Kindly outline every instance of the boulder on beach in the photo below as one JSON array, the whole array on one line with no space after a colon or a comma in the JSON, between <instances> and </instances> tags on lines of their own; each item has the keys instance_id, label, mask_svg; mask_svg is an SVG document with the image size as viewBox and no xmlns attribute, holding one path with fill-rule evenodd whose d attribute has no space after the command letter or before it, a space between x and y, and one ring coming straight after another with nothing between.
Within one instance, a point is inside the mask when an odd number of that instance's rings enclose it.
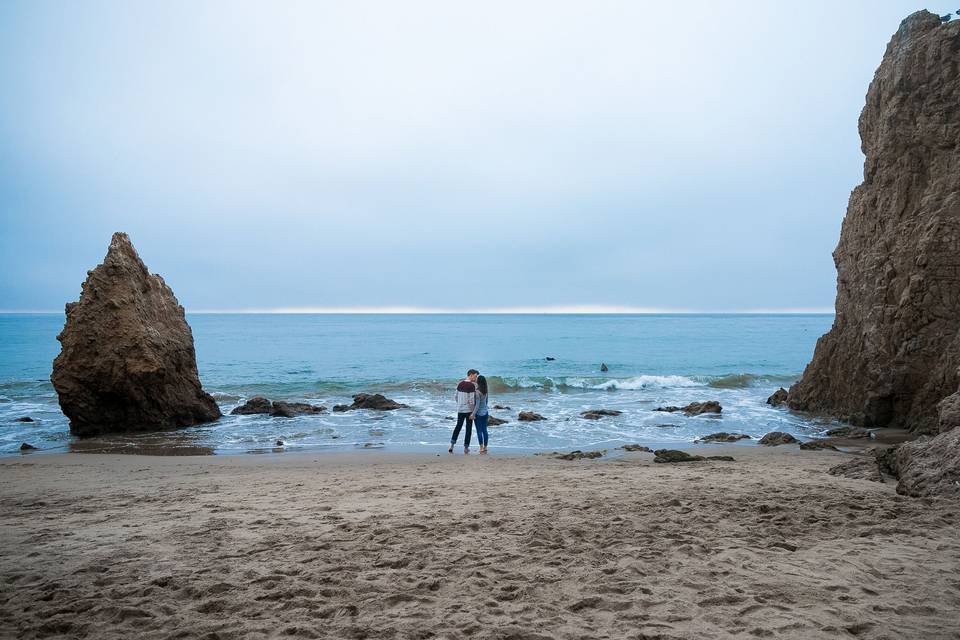
<instances>
[{"instance_id":1,"label":"boulder on beach","mask_svg":"<svg viewBox=\"0 0 960 640\"><path fill-rule=\"evenodd\" d=\"M528 411L521 411L518 415L518 421L542 421L547 419L541 415L534 412Z\"/></svg>"},{"instance_id":2,"label":"boulder on beach","mask_svg":"<svg viewBox=\"0 0 960 640\"><path fill-rule=\"evenodd\" d=\"M826 440L815 439L807 441L801 443L799 448L803 450L837 450L836 446Z\"/></svg>"},{"instance_id":3,"label":"boulder on beach","mask_svg":"<svg viewBox=\"0 0 960 640\"><path fill-rule=\"evenodd\" d=\"M939 433L937 404L957 389L960 379L960 279L957 268L960 243L960 170L957 163L960 134L957 107L960 103L959 22L942 25L938 15L920 10L905 19L891 39L866 94L866 102L858 122L864 160L863 182L852 191L834 257L837 273L836 315L831 330L819 339L812 359L799 381L790 388L787 403L791 408L842 417L859 426L904 428L917 433Z\"/></svg>"},{"instance_id":4,"label":"boulder on beach","mask_svg":"<svg viewBox=\"0 0 960 640\"><path fill-rule=\"evenodd\" d=\"M897 492L901 494L918 497L933 496L960 496L960 428L956 428L932 438L905 443L896 448L895 465L899 480Z\"/></svg>"},{"instance_id":5,"label":"boulder on beach","mask_svg":"<svg viewBox=\"0 0 960 640\"><path fill-rule=\"evenodd\" d=\"M649 447L637 444L627 444L620 447L620 448L626 451L631 452L652 452L653 450Z\"/></svg>"},{"instance_id":6,"label":"boulder on beach","mask_svg":"<svg viewBox=\"0 0 960 640\"><path fill-rule=\"evenodd\" d=\"M777 446L787 444L791 444L799 442L798 439L791 435L783 432L770 432L762 437L759 441L759 444L769 446Z\"/></svg>"},{"instance_id":7,"label":"boulder on beach","mask_svg":"<svg viewBox=\"0 0 960 640\"><path fill-rule=\"evenodd\" d=\"M63 411L69 420L71 433L81 437L109 433L132 432L184 427L214 421L222 415L214 399L202 389L198 374L192 334L184 313L172 291L159 275L149 273L126 234L114 233L104 262L88 273L78 302L66 304L66 324L57 338L61 344L61 351L54 361L51 379Z\"/></svg>"},{"instance_id":8,"label":"boulder on beach","mask_svg":"<svg viewBox=\"0 0 960 640\"><path fill-rule=\"evenodd\" d=\"M595 459L603 456L604 452L602 451L585 451L575 450L568 453L554 452L547 454L559 460L570 460Z\"/></svg>"},{"instance_id":9,"label":"boulder on beach","mask_svg":"<svg viewBox=\"0 0 960 640\"><path fill-rule=\"evenodd\" d=\"M28 443L23 442L18 450L22 451L38 450L38 448Z\"/></svg>"},{"instance_id":10,"label":"boulder on beach","mask_svg":"<svg viewBox=\"0 0 960 640\"><path fill-rule=\"evenodd\" d=\"M488 416L488 426L498 426L509 423L509 421L494 417L495 416Z\"/></svg>"},{"instance_id":11,"label":"boulder on beach","mask_svg":"<svg viewBox=\"0 0 960 640\"><path fill-rule=\"evenodd\" d=\"M603 417L608 416L618 416L622 414L623 411L602 409L595 410L589 410L581 413L581 417L590 420L598 420Z\"/></svg>"},{"instance_id":12,"label":"boulder on beach","mask_svg":"<svg viewBox=\"0 0 960 640\"><path fill-rule=\"evenodd\" d=\"M867 438L871 438L871 432L865 428L854 426L841 426L827 431L825 435L835 438L858 439Z\"/></svg>"},{"instance_id":13,"label":"boulder on beach","mask_svg":"<svg viewBox=\"0 0 960 640\"><path fill-rule=\"evenodd\" d=\"M703 402L693 402L683 407L671 406L658 407L653 411L668 412L682 412L689 416L698 415L708 413L721 414L722 408L718 401L711 400Z\"/></svg>"},{"instance_id":14,"label":"boulder on beach","mask_svg":"<svg viewBox=\"0 0 960 640\"><path fill-rule=\"evenodd\" d=\"M751 436L745 434L722 432L719 432L707 435L695 441L704 443L717 442L722 443L735 442L744 439L751 439Z\"/></svg>"},{"instance_id":15,"label":"boulder on beach","mask_svg":"<svg viewBox=\"0 0 960 640\"><path fill-rule=\"evenodd\" d=\"M770 396L767 398L766 403L772 406L778 406L787 402L788 394L787 390L781 387Z\"/></svg>"},{"instance_id":16,"label":"boulder on beach","mask_svg":"<svg viewBox=\"0 0 960 640\"><path fill-rule=\"evenodd\" d=\"M692 455L679 450L661 449L654 451L654 463L671 463L690 462L711 460L720 461L736 461L732 456L706 456Z\"/></svg>"},{"instance_id":17,"label":"boulder on beach","mask_svg":"<svg viewBox=\"0 0 960 640\"><path fill-rule=\"evenodd\" d=\"M884 482L878 463L873 455L857 457L830 468L827 472L831 475L856 479L867 480L875 482Z\"/></svg>"}]
</instances>

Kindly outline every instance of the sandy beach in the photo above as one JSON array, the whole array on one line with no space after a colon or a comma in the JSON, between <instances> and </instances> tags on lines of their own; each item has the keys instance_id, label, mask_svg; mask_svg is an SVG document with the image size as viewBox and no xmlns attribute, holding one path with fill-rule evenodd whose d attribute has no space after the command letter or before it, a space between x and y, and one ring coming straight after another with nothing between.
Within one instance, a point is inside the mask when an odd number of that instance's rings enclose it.
<instances>
[{"instance_id":1,"label":"sandy beach","mask_svg":"<svg viewBox=\"0 0 960 640\"><path fill-rule=\"evenodd\" d=\"M122 456L67 454L0 459L3 482L0 632L4 637L175 638L733 638L960 638L960 502L946 499L912 499L896 495L894 485L834 477L825 471L851 454L778 448L717 446L710 453L735 455L736 461L654 465L649 452L575 462L536 457L397 455L382 452L194 457Z\"/></svg>"}]
</instances>

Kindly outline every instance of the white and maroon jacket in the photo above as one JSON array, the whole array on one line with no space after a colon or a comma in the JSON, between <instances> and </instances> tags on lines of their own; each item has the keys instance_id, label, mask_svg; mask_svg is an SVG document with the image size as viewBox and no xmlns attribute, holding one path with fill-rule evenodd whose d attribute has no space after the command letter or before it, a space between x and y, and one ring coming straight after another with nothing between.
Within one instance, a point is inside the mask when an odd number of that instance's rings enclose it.
<instances>
[{"instance_id":1,"label":"white and maroon jacket","mask_svg":"<svg viewBox=\"0 0 960 640\"><path fill-rule=\"evenodd\" d=\"M475 384L466 378L458 384L455 396L458 413L472 413L476 404L476 394L477 388Z\"/></svg>"}]
</instances>

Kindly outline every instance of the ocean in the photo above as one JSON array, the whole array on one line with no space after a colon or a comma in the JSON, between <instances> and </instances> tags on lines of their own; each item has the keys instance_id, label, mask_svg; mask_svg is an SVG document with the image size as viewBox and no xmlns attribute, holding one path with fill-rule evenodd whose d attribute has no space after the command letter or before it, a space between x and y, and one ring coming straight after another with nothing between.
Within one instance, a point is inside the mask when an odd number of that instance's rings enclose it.
<instances>
[{"instance_id":1,"label":"ocean","mask_svg":"<svg viewBox=\"0 0 960 640\"><path fill-rule=\"evenodd\" d=\"M490 451L529 451L614 448L629 443L663 446L688 445L699 437L717 431L740 432L756 438L774 429L809 438L834 425L764 404L772 392L795 381L812 355L817 338L831 328L833 314L645 314L641 315L335 314L190 314L202 384L219 402L225 417L214 423L170 432L79 440L71 436L49 379L63 314L0 314L0 455L17 455L24 441L46 452L83 451L139 451L232 454L301 450L385 449L390 450L446 450L452 428L454 386L472 366L490 380L490 404L511 407L490 412L509 423L490 428ZM286 418L229 415L229 411L254 395L327 405L351 402L352 393L379 392L411 408L388 412L355 411ZM718 399L723 408L721 416L654 412L655 407ZM579 417L582 411L602 408L623 411L622 415L591 421ZM541 422L517 422L519 410L535 411L548 419ZM29 415L35 423L15 421Z\"/></svg>"}]
</instances>

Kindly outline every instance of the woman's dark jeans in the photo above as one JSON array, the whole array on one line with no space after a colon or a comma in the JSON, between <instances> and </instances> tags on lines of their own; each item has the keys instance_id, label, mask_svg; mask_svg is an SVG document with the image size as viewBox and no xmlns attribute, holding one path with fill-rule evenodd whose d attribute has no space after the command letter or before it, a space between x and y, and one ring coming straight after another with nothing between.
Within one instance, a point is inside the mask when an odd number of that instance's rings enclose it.
<instances>
[{"instance_id":1,"label":"woman's dark jeans","mask_svg":"<svg viewBox=\"0 0 960 640\"><path fill-rule=\"evenodd\" d=\"M484 416L477 415L475 420L478 442L480 446L487 446L488 440L488 429L487 431L489 415L482 415Z\"/></svg>"}]
</instances>

